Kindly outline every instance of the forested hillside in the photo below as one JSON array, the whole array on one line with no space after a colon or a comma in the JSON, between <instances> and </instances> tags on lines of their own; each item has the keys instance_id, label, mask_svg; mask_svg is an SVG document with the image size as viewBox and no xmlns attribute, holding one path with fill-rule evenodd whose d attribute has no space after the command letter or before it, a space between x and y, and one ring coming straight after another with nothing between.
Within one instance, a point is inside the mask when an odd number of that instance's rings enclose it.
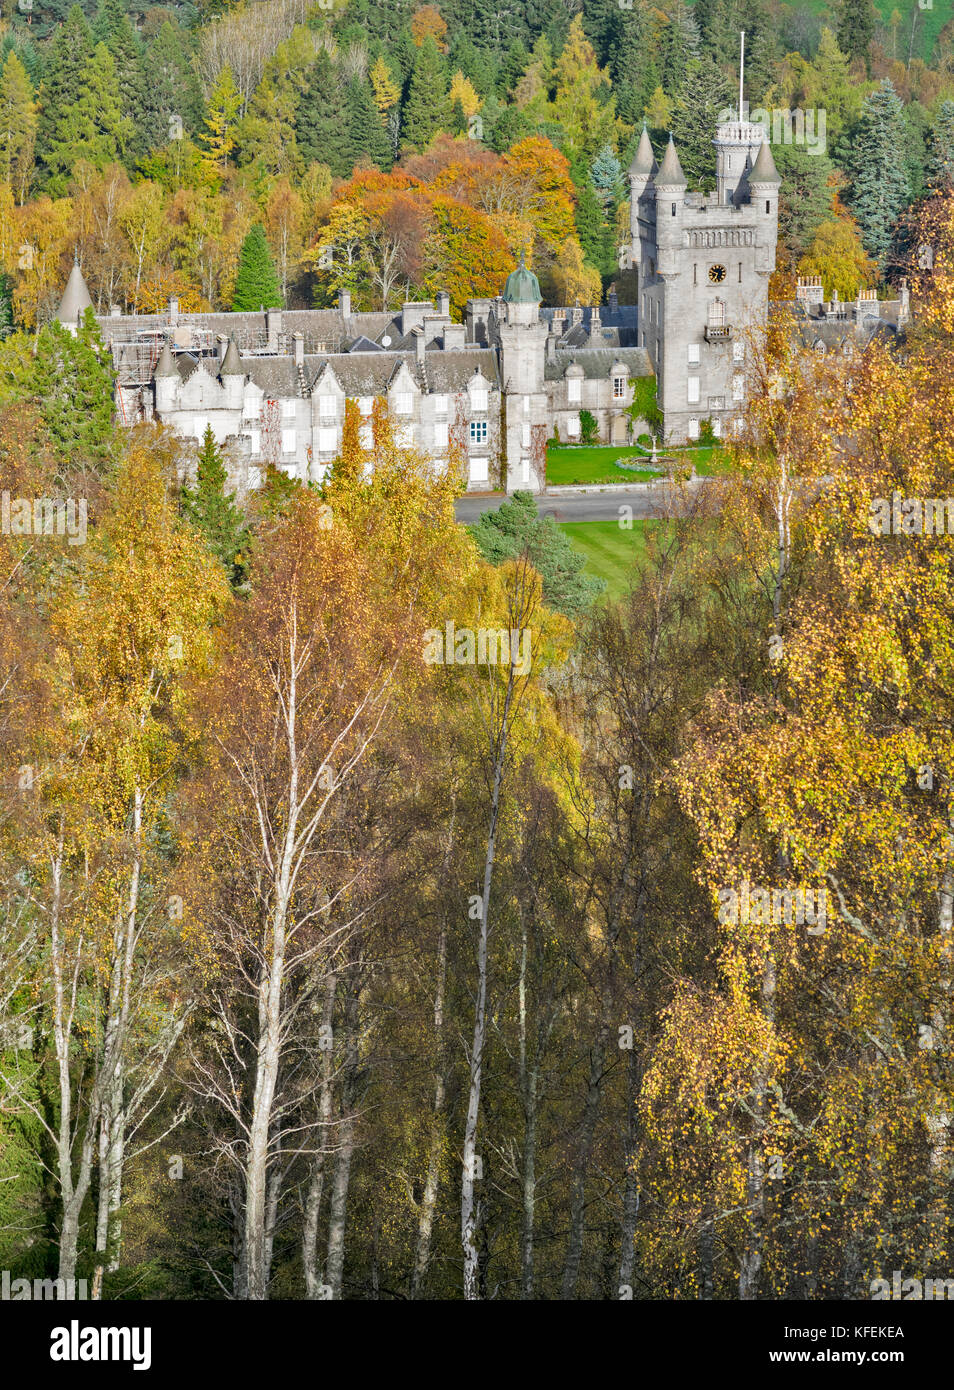
<instances>
[{"instance_id":1,"label":"forested hillside","mask_svg":"<svg viewBox=\"0 0 954 1390\"><path fill-rule=\"evenodd\" d=\"M524 248L553 303L596 302L614 279L624 302L635 297L621 254L627 238L627 170L644 119L658 148L672 130L691 183L711 188L714 172L711 132L720 113L736 103L740 29L747 31L746 101L769 122L783 184L779 294L797 272L822 275L829 298L879 284L904 261L904 211L948 175L954 151L954 35L947 3L877 8L868 0L847 0L833 7L767 4L762 0L699 0L695 5L532 0L507 6L486 0L444 0L443 4L284 0L129 10L123 0L83 8L20 0L3 22L0 81L0 249L6 322L31 329L54 313L72 258L77 255L98 308L157 311L175 294L184 310L245 306L238 267L250 230L262 227L272 265L252 279L254 301L320 307L348 288L356 308L377 308L448 287L458 312L468 295L494 295Z\"/></svg>"},{"instance_id":2,"label":"forested hillside","mask_svg":"<svg viewBox=\"0 0 954 1390\"><path fill-rule=\"evenodd\" d=\"M951 951L954 887L954 32L946 11L701 0L696 5L397 0L89 10L22 3L6 15L0 81L0 239L8 328L0 349L0 1267L16 1278L85 1278L94 1298L178 1300L866 1300L895 1277L950 1280L954 1198ZM458 313L469 295L495 295L523 251L551 300L598 303L611 282L633 294L619 255L628 221L626 170L644 120L658 146L672 129L691 180L713 183L712 128L734 92L739 29L747 32L750 105L825 114L826 151L785 140L772 150L783 177L778 304L803 273L844 297L910 276L912 323L850 355L805 349L784 313L748 345L745 429L725 442L726 470L699 488L672 483L661 518L644 524L617 602L580 574L528 494L471 531L454 521L464 462L452 437L446 474L403 444L379 398L369 426L349 399L340 455L320 486L268 469L258 492L234 495L211 427L199 449L154 423L124 431L114 417L111 369L92 315L71 335L53 314L75 255L101 309L326 304L344 288L366 309L447 288ZM68 527L34 526L37 502L71 498Z\"/></svg>"}]
</instances>

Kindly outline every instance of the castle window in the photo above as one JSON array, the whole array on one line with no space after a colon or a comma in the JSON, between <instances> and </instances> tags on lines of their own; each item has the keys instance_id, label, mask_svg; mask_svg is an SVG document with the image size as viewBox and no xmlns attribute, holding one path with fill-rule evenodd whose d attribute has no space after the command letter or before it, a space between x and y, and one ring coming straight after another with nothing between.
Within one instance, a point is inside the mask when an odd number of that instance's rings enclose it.
<instances>
[{"instance_id":1,"label":"castle window","mask_svg":"<svg viewBox=\"0 0 954 1390\"><path fill-rule=\"evenodd\" d=\"M488 481L488 460L485 458L476 458L470 460L469 474L469 481L472 483L484 483Z\"/></svg>"},{"instance_id":2,"label":"castle window","mask_svg":"<svg viewBox=\"0 0 954 1390\"><path fill-rule=\"evenodd\" d=\"M687 345L687 366L698 366L700 362L700 345L697 343L691 343Z\"/></svg>"},{"instance_id":3,"label":"castle window","mask_svg":"<svg viewBox=\"0 0 954 1390\"><path fill-rule=\"evenodd\" d=\"M624 400L626 392L626 378L622 376L615 376L613 379L613 396L614 400Z\"/></svg>"},{"instance_id":4,"label":"castle window","mask_svg":"<svg viewBox=\"0 0 954 1390\"><path fill-rule=\"evenodd\" d=\"M688 422L688 437L691 439L698 439L700 426L698 418L690 418Z\"/></svg>"},{"instance_id":5,"label":"castle window","mask_svg":"<svg viewBox=\"0 0 954 1390\"><path fill-rule=\"evenodd\" d=\"M677 212L677 207L676 203L671 203L671 216L676 218Z\"/></svg>"},{"instance_id":6,"label":"castle window","mask_svg":"<svg viewBox=\"0 0 954 1390\"><path fill-rule=\"evenodd\" d=\"M742 282L742 265L741 260L738 265L738 283L741 284Z\"/></svg>"},{"instance_id":7,"label":"castle window","mask_svg":"<svg viewBox=\"0 0 954 1390\"><path fill-rule=\"evenodd\" d=\"M447 447L449 440L449 426L447 421L441 421L434 424L434 444L438 447Z\"/></svg>"},{"instance_id":8,"label":"castle window","mask_svg":"<svg viewBox=\"0 0 954 1390\"><path fill-rule=\"evenodd\" d=\"M294 400L286 398L282 400L282 415L284 419L294 418L296 411L296 404Z\"/></svg>"},{"instance_id":9,"label":"castle window","mask_svg":"<svg viewBox=\"0 0 954 1390\"><path fill-rule=\"evenodd\" d=\"M374 398L368 396L358 398L358 407L362 416L368 416L372 415Z\"/></svg>"},{"instance_id":10,"label":"castle window","mask_svg":"<svg viewBox=\"0 0 954 1390\"><path fill-rule=\"evenodd\" d=\"M338 444L337 429L327 427L318 429L318 449L319 453L332 453L336 451Z\"/></svg>"},{"instance_id":11,"label":"castle window","mask_svg":"<svg viewBox=\"0 0 954 1390\"><path fill-rule=\"evenodd\" d=\"M369 450L373 447L373 425L370 421L361 425L359 431L359 444L362 449Z\"/></svg>"},{"instance_id":12,"label":"castle window","mask_svg":"<svg viewBox=\"0 0 954 1390\"><path fill-rule=\"evenodd\" d=\"M319 396L319 417L323 419L334 418L337 413L335 396Z\"/></svg>"},{"instance_id":13,"label":"castle window","mask_svg":"<svg viewBox=\"0 0 954 1390\"><path fill-rule=\"evenodd\" d=\"M693 283L695 287L698 283L698 278L697 274L698 266L694 262L693 269Z\"/></svg>"},{"instance_id":14,"label":"castle window","mask_svg":"<svg viewBox=\"0 0 954 1390\"><path fill-rule=\"evenodd\" d=\"M687 400L688 404L698 404L700 400L700 377L687 377Z\"/></svg>"},{"instance_id":15,"label":"castle window","mask_svg":"<svg viewBox=\"0 0 954 1390\"><path fill-rule=\"evenodd\" d=\"M475 389L471 391L471 409L476 412L488 410L488 392L483 389Z\"/></svg>"},{"instance_id":16,"label":"castle window","mask_svg":"<svg viewBox=\"0 0 954 1390\"><path fill-rule=\"evenodd\" d=\"M472 444L485 443L487 439L488 429L488 425L486 421L471 421L469 426L470 434L470 440Z\"/></svg>"},{"instance_id":17,"label":"castle window","mask_svg":"<svg viewBox=\"0 0 954 1390\"><path fill-rule=\"evenodd\" d=\"M580 433L580 421L578 415L568 419L567 424L567 432L570 437L577 437Z\"/></svg>"},{"instance_id":18,"label":"castle window","mask_svg":"<svg viewBox=\"0 0 954 1390\"><path fill-rule=\"evenodd\" d=\"M525 420L522 425L522 448L530 448L531 444L531 424L529 420Z\"/></svg>"},{"instance_id":19,"label":"castle window","mask_svg":"<svg viewBox=\"0 0 954 1390\"><path fill-rule=\"evenodd\" d=\"M770 200L766 199L765 206L765 210L766 214L770 214L771 207Z\"/></svg>"},{"instance_id":20,"label":"castle window","mask_svg":"<svg viewBox=\"0 0 954 1390\"><path fill-rule=\"evenodd\" d=\"M399 415L411 415L413 408L413 400L412 393L405 392L395 394L395 413Z\"/></svg>"},{"instance_id":21,"label":"castle window","mask_svg":"<svg viewBox=\"0 0 954 1390\"><path fill-rule=\"evenodd\" d=\"M442 415L448 413L448 399L446 394L437 394L433 397L434 405L435 414Z\"/></svg>"},{"instance_id":22,"label":"castle window","mask_svg":"<svg viewBox=\"0 0 954 1390\"><path fill-rule=\"evenodd\" d=\"M740 374L733 375L732 388L732 398L734 402L742 402L744 399L744 376Z\"/></svg>"},{"instance_id":23,"label":"castle window","mask_svg":"<svg viewBox=\"0 0 954 1390\"><path fill-rule=\"evenodd\" d=\"M712 419L713 434L716 439L721 438L723 433L722 422L718 417Z\"/></svg>"},{"instance_id":24,"label":"castle window","mask_svg":"<svg viewBox=\"0 0 954 1390\"><path fill-rule=\"evenodd\" d=\"M567 398L569 404L580 404L582 400L582 380L578 377L569 377L567 380Z\"/></svg>"},{"instance_id":25,"label":"castle window","mask_svg":"<svg viewBox=\"0 0 954 1390\"><path fill-rule=\"evenodd\" d=\"M740 339L733 340L732 356L734 362L742 362L744 359L744 342Z\"/></svg>"},{"instance_id":26,"label":"castle window","mask_svg":"<svg viewBox=\"0 0 954 1390\"><path fill-rule=\"evenodd\" d=\"M296 450L296 433L295 429L282 429L282 450L283 454L294 454Z\"/></svg>"}]
</instances>

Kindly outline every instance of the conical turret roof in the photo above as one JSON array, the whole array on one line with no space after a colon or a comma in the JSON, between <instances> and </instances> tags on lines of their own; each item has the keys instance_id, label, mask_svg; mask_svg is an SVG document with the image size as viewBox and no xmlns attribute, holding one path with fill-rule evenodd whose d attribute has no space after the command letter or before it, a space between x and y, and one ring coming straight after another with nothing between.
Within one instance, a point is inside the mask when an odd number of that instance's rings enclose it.
<instances>
[{"instance_id":1,"label":"conical turret roof","mask_svg":"<svg viewBox=\"0 0 954 1390\"><path fill-rule=\"evenodd\" d=\"M168 339L165 339L154 373L155 378L164 377L173 377L178 375Z\"/></svg>"},{"instance_id":2,"label":"conical turret roof","mask_svg":"<svg viewBox=\"0 0 954 1390\"><path fill-rule=\"evenodd\" d=\"M657 186L680 187L687 187L687 182L678 157L672 136L671 134L663 161L655 180Z\"/></svg>"},{"instance_id":3,"label":"conical turret roof","mask_svg":"<svg viewBox=\"0 0 954 1390\"><path fill-rule=\"evenodd\" d=\"M781 180L774 162L768 142L763 141L754 165L749 174L748 179L750 184L760 183L765 184L780 184Z\"/></svg>"},{"instance_id":4,"label":"conical turret roof","mask_svg":"<svg viewBox=\"0 0 954 1390\"><path fill-rule=\"evenodd\" d=\"M244 374L240 356L233 337L231 338L222 364L220 373L223 377L229 375L236 376Z\"/></svg>"},{"instance_id":5,"label":"conical turret roof","mask_svg":"<svg viewBox=\"0 0 954 1390\"><path fill-rule=\"evenodd\" d=\"M655 158L645 121L635 155L629 169L629 175L636 177L652 177L658 167Z\"/></svg>"},{"instance_id":6,"label":"conical turret roof","mask_svg":"<svg viewBox=\"0 0 954 1390\"><path fill-rule=\"evenodd\" d=\"M92 306L92 301L78 262L74 260L74 264L67 282L57 313L57 318L61 323L75 326L79 314Z\"/></svg>"}]
</instances>

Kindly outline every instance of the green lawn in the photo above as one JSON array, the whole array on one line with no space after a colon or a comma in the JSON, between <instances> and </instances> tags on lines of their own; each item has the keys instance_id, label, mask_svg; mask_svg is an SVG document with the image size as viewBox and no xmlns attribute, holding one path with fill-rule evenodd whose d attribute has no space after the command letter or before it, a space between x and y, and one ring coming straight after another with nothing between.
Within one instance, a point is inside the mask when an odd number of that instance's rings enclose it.
<instances>
[{"instance_id":1,"label":"green lawn","mask_svg":"<svg viewBox=\"0 0 954 1390\"><path fill-rule=\"evenodd\" d=\"M623 469L616 466L616 459L638 457L640 451L633 446L552 446L547 453L547 483L554 486L579 484L598 485L652 481L662 475L648 470L635 470ZM724 471L727 464L726 456L720 445L690 449L669 448L665 452L667 456L683 458L687 464L694 460L697 473L703 475Z\"/></svg>"},{"instance_id":2,"label":"green lawn","mask_svg":"<svg viewBox=\"0 0 954 1390\"><path fill-rule=\"evenodd\" d=\"M632 521L632 529L623 529L615 519L586 522L560 523L560 528L569 538L574 549L586 558L588 573L607 581L606 598L615 599L627 592L635 561L645 553L650 529L665 524L652 519Z\"/></svg>"}]
</instances>

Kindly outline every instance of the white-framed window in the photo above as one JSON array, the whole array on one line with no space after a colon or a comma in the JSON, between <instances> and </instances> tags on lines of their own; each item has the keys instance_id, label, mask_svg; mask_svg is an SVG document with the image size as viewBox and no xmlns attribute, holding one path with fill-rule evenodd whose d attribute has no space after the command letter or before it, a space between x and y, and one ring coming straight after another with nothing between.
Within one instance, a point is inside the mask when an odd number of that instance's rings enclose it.
<instances>
[{"instance_id":1,"label":"white-framed window","mask_svg":"<svg viewBox=\"0 0 954 1390\"><path fill-rule=\"evenodd\" d=\"M487 458L471 458L469 466L469 481L472 483L484 483L488 481L489 477L489 462Z\"/></svg>"},{"instance_id":2,"label":"white-framed window","mask_svg":"<svg viewBox=\"0 0 954 1390\"><path fill-rule=\"evenodd\" d=\"M531 480L531 460L525 456L521 461L522 483L529 484Z\"/></svg>"},{"instance_id":3,"label":"white-framed window","mask_svg":"<svg viewBox=\"0 0 954 1390\"><path fill-rule=\"evenodd\" d=\"M691 343L687 345L687 366L698 366L700 363L700 344L696 343Z\"/></svg>"},{"instance_id":4,"label":"white-framed window","mask_svg":"<svg viewBox=\"0 0 954 1390\"><path fill-rule=\"evenodd\" d=\"M319 418L324 419L334 419L337 415L337 401L335 397L330 395L321 395L319 398Z\"/></svg>"},{"instance_id":5,"label":"white-framed window","mask_svg":"<svg viewBox=\"0 0 954 1390\"><path fill-rule=\"evenodd\" d=\"M526 448L530 448L531 444L531 423L529 420L525 420L522 425L522 447Z\"/></svg>"},{"instance_id":6,"label":"white-framed window","mask_svg":"<svg viewBox=\"0 0 954 1390\"><path fill-rule=\"evenodd\" d=\"M296 403L293 399L285 398L282 401L282 417L285 419L294 418L296 413Z\"/></svg>"},{"instance_id":7,"label":"white-framed window","mask_svg":"<svg viewBox=\"0 0 954 1390\"><path fill-rule=\"evenodd\" d=\"M361 425L359 431L359 444L362 449L369 450L373 449L373 425L370 421Z\"/></svg>"},{"instance_id":8,"label":"white-framed window","mask_svg":"<svg viewBox=\"0 0 954 1390\"><path fill-rule=\"evenodd\" d=\"M471 444L478 444L487 442L488 432L488 425L486 421L471 421L469 427L470 439Z\"/></svg>"},{"instance_id":9,"label":"white-framed window","mask_svg":"<svg viewBox=\"0 0 954 1390\"><path fill-rule=\"evenodd\" d=\"M282 452L286 455L294 454L296 451L296 431L294 428L288 429L282 429Z\"/></svg>"},{"instance_id":10,"label":"white-framed window","mask_svg":"<svg viewBox=\"0 0 954 1390\"><path fill-rule=\"evenodd\" d=\"M744 361L744 342L738 338L733 341L732 354L733 362L740 362Z\"/></svg>"},{"instance_id":11,"label":"white-framed window","mask_svg":"<svg viewBox=\"0 0 954 1390\"><path fill-rule=\"evenodd\" d=\"M582 400L582 379L578 377L569 377L567 380L567 397L569 405L580 404Z\"/></svg>"},{"instance_id":12,"label":"white-framed window","mask_svg":"<svg viewBox=\"0 0 954 1390\"><path fill-rule=\"evenodd\" d=\"M260 402L254 399L250 399L246 398L243 402L243 421L247 421L258 420L260 416Z\"/></svg>"},{"instance_id":13,"label":"white-framed window","mask_svg":"<svg viewBox=\"0 0 954 1390\"><path fill-rule=\"evenodd\" d=\"M448 398L446 394L437 394L433 396L434 410L436 415L444 415L448 413Z\"/></svg>"},{"instance_id":14,"label":"white-framed window","mask_svg":"<svg viewBox=\"0 0 954 1390\"><path fill-rule=\"evenodd\" d=\"M531 412L531 397L528 395L523 397L523 411L525 415L529 415Z\"/></svg>"},{"instance_id":15,"label":"white-framed window","mask_svg":"<svg viewBox=\"0 0 954 1390\"><path fill-rule=\"evenodd\" d=\"M488 393L486 389L475 388L470 391L471 399L471 407L474 412L483 412L488 410Z\"/></svg>"},{"instance_id":16,"label":"white-framed window","mask_svg":"<svg viewBox=\"0 0 954 1390\"><path fill-rule=\"evenodd\" d=\"M415 437L414 426L412 422L407 422L397 427L394 434L395 442L398 447L409 449L414 447L415 441Z\"/></svg>"},{"instance_id":17,"label":"white-framed window","mask_svg":"<svg viewBox=\"0 0 954 1390\"><path fill-rule=\"evenodd\" d=\"M691 439L699 439L700 426L698 418L690 418L688 422L688 437Z\"/></svg>"},{"instance_id":18,"label":"white-framed window","mask_svg":"<svg viewBox=\"0 0 954 1390\"><path fill-rule=\"evenodd\" d=\"M687 377L687 402L690 404L698 404L700 400L700 377Z\"/></svg>"},{"instance_id":19,"label":"white-framed window","mask_svg":"<svg viewBox=\"0 0 954 1390\"><path fill-rule=\"evenodd\" d=\"M721 438L723 431L721 418L715 417L712 422L713 434L715 438Z\"/></svg>"},{"instance_id":20,"label":"white-framed window","mask_svg":"<svg viewBox=\"0 0 954 1390\"><path fill-rule=\"evenodd\" d=\"M413 394L409 392L400 392L395 394L394 399L394 406L395 414L400 415L409 415L413 413Z\"/></svg>"},{"instance_id":21,"label":"white-framed window","mask_svg":"<svg viewBox=\"0 0 954 1390\"><path fill-rule=\"evenodd\" d=\"M745 379L742 374L737 374L733 376L732 385L732 398L734 402L740 402L744 400L744 393Z\"/></svg>"},{"instance_id":22,"label":"white-framed window","mask_svg":"<svg viewBox=\"0 0 954 1390\"><path fill-rule=\"evenodd\" d=\"M318 430L318 451L321 453L330 453L335 452L338 446L338 436L336 428L325 427Z\"/></svg>"},{"instance_id":23,"label":"white-framed window","mask_svg":"<svg viewBox=\"0 0 954 1390\"><path fill-rule=\"evenodd\" d=\"M373 412L374 397L370 396L358 397L358 407L362 416L371 416Z\"/></svg>"},{"instance_id":24,"label":"white-framed window","mask_svg":"<svg viewBox=\"0 0 954 1390\"><path fill-rule=\"evenodd\" d=\"M578 415L568 419L567 424L567 432L570 437L577 437L580 433L580 421Z\"/></svg>"},{"instance_id":25,"label":"white-framed window","mask_svg":"<svg viewBox=\"0 0 954 1390\"><path fill-rule=\"evenodd\" d=\"M625 399L627 380L625 376L616 375L613 379L613 400L620 401Z\"/></svg>"},{"instance_id":26,"label":"white-framed window","mask_svg":"<svg viewBox=\"0 0 954 1390\"><path fill-rule=\"evenodd\" d=\"M445 420L435 422L434 429L434 443L435 447L447 447L449 442L449 423Z\"/></svg>"}]
</instances>

